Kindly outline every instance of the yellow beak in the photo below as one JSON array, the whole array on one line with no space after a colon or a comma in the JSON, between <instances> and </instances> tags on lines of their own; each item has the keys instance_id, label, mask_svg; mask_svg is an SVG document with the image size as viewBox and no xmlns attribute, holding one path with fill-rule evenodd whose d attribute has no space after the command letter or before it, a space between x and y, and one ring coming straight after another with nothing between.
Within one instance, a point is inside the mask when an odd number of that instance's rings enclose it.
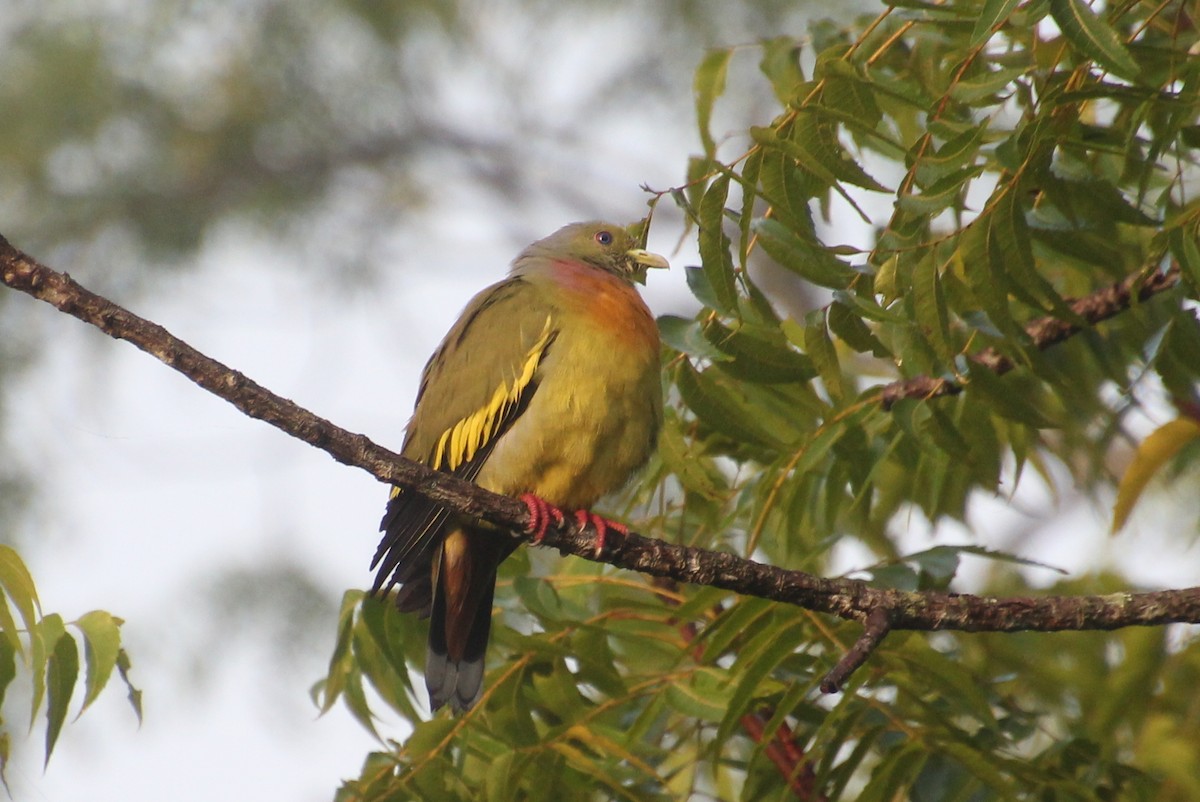
<instances>
[{"instance_id":1,"label":"yellow beak","mask_svg":"<svg viewBox=\"0 0 1200 802\"><path fill-rule=\"evenodd\" d=\"M658 254L642 249L631 249L625 253L632 262L647 268L654 268L669 269L669 263L666 258Z\"/></svg>"}]
</instances>

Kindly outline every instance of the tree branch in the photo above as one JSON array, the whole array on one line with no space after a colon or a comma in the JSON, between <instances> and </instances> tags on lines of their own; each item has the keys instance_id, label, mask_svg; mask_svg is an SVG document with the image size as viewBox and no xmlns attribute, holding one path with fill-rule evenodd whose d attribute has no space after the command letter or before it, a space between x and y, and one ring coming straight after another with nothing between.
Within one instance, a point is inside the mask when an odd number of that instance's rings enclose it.
<instances>
[{"instance_id":1,"label":"tree branch","mask_svg":"<svg viewBox=\"0 0 1200 802\"><path fill-rule=\"evenodd\" d=\"M1180 277L1180 265L1173 263L1167 270L1133 274L1120 281L1069 303L1071 310L1088 324L1094 325L1125 311L1138 302L1146 300L1177 285ZM963 392L964 386L950 379L930 376L918 376L907 379L899 380L883 386L878 397L885 410L904 398L929 399ZM1044 350L1067 339L1083 329L1080 325L1052 316L1033 319L1024 327L1034 349ZM988 347L968 358L1002 376L1016 366L1011 358L999 352L993 347Z\"/></svg>"},{"instance_id":2,"label":"tree branch","mask_svg":"<svg viewBox=\"0 0 1200 802\"><path fill-rule=\"evenodd\" d=\"M1105 595L994 598L934 591L907 592L873 587L860 580L822 577L768 566L730 554L671 544L632 533L609 532L603 555L596 557L594 537L568 520L549 529L541 543L568 554L652 575L782 602L868 624L868 630L843 661L851 671L866 659L888 630L956 630L978 632L1101 630L1182 622L1200 623L1200 588ZM528 538L529 511L521 501L495 494L402 457L301 408L184 343L161 326L141 318L80 286L66 274L56 272L14 248L0 235L0 280L148 353L245 413L327 453L339 462L366 470L382 482L401 485L455 510L486 521ZM1112 295L1103 318L1113 315L1135 295L1143 298L1177 281L1170 273L1138 285L1128 280L1105 291ZM1044 336L1063 338L1072 332L1065 328ZM844 682L850 671L836 677Z\"/></svg>"}]
</instances>

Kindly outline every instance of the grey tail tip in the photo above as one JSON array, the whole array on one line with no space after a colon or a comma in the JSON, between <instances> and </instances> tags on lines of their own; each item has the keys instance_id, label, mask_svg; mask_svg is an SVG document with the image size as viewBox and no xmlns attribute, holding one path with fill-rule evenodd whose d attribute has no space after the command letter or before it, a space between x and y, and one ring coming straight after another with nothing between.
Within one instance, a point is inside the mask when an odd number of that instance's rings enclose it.
<instances>
[{"instance_id":1,"label":"grey tail tip","mask_svg":"<svg viewBox=\"0 0 1200 802\"><path fill-rule=\"evenodd\" d=\"M426 673L426 685L430 700L431 709L434 713L448 703L455 714L461 714L471 709L482 696L483 662L482 658L475 660L451 661L444 655L435 654L431 651L427 656Z\"/></svg>"}]
</instances>

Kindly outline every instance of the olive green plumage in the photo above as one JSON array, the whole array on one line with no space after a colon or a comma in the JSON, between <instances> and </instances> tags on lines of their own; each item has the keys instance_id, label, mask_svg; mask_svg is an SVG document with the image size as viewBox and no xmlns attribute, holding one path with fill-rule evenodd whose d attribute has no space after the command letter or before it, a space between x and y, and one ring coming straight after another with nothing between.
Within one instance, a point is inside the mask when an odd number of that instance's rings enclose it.
<instances>
[{"instance_id":1,"label":"olive green plumage","mask_svg":"<svg viewBox=\"0 0 1200 802\"><path fill-rule=\"evenodd\" d=\"M626 230L610 223L575 223L527 247L513 263L508 277L480 292L469 304L426 364L402 455L473 481L487 489L512 496L531 493L560 508L585 508L625 483L651 454L662 418L658 333L654 320L632 284L644 282L647 267L667 267L662 257L639 250ZM375 590L400 586L396 599L401 609L431 616L425 680L434 710L448 702L459 712L472 706L480 695L497 567L518 542L507 534L449 512L415 494L394 489L380 528L385 532L371 567L378 567Z\"/></svg>"}]
</instances>

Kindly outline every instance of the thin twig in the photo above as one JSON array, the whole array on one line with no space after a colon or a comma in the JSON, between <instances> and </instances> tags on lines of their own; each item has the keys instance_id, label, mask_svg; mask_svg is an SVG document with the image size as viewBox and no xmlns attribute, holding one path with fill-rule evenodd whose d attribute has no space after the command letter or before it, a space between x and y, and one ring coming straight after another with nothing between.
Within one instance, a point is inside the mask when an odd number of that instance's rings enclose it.
<instances>
[{"instance_id":1,"label":"thin twig","mask_svg":"<svg viewBox=\"0 0 1200 802\"><path fill-rule=\"evenodd\" d=\"M876 608L869 613L864 624L864 629L859 638L822 680L819 686L822 693L831 694L839 692L850 675L865 663L870 656L881 643L891 629L891 621L887 610L883 608Z\"/></svg>"}]
</instances>

